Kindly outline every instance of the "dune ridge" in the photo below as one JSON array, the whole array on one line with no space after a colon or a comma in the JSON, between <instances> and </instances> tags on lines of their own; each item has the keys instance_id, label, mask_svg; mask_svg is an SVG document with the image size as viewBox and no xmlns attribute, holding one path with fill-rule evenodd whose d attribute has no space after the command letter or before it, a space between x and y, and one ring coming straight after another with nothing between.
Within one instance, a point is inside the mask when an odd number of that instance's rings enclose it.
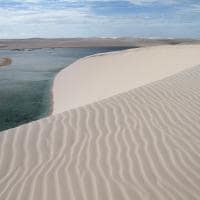
<instances>
[{"instance_id":1,"label":"dune ridge","mask_svg":"<svg viewBox=\"0 0 200 200\"><path fill-rule=\"evenodd\" d=\"M147 84L167 77L189 68L200 64L200 45L164 45L160 46L156 46L132 49L115 52L104 53L86 57L79 60L62 70L56 75L53 86L53 114L64 112L64 111L86 105L112 96Z\"/></svg>"},{"instance_id":2,"label":"dune ridge","mask_svg":"<svg viewBox=\"0 0 200 200\"><path fill-rule=\"evenodd\" d=\"M66 199L73 200L178 200L198 200L200 196L200 105L200 65L161 80L80 108L70 110L35 122L2 132L0 136L0 200L62 200Z\"/></svg>"}]
</instances>

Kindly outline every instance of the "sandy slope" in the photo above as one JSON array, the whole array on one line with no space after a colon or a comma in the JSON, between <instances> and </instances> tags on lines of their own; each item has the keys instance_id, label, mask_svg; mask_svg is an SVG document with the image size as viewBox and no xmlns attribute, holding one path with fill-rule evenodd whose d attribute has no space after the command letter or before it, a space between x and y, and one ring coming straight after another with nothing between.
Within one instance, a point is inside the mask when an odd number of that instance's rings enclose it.
<instances>
[{"instance_id":1,"label":"sandy slope","mask_svg":"<svg viewBox=\"0 0 200 200\"><path fill-rule=\"evenodd\" d=\"M199 200L200 190L200 65L189 69L189 67L200 64L200 45L179 46L154 47L142 49L131 50L82 59L60 73L57 77L54 84L54 113L95 101L132 88L134 89L80 108L71 110L0 133L0 200L118 200ZM167 76L170 77L157 81ZM62 97L62 101L57 101ZM153 81L157 82L146 84Z\"/></svg>"},{"instance_id":2,"label":"sandy slope","mask_svg":"<svg viewBox=\"0 0 200 200\"><path fill-rule=\"evenodd\" d=\"M0 200L102 200L199 200L200 194L200 76L200 67L196 67L165 79L84 107L72 110L7 131L0 133Z\"/></svg>"},{"instance_id":3,"label":"sandy slope","mask_svg":"<svg viewBox=\"0 0 200 200\"><path fill-rule=\"evenodd\" d=\"M62 112L66 110L88 104L111 96L146 84L161 79L179 72L187 68L200 64L200 45L177 45L175 46L164 46L150 47L128 50L113 53L101 54L98 56L93 56L81 59L63 70L56 76L53 89L53 102L54 100L53 114Z\"/></svg>"}]
</instances>

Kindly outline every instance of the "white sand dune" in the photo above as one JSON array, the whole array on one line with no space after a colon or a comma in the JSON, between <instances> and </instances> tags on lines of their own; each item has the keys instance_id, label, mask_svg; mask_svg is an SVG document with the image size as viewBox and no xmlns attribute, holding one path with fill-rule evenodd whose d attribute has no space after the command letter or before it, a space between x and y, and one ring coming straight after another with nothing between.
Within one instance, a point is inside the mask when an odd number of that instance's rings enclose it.
<instances>
[{"instance_id":1,"label":"white sand dune","mask_svg":"<svg viewBox=\"0 0 200 200\"><path fill-rule=\"evenodd\" d=\"M116 96L76 109L59 114L0 133L0 200L129 200L199 200L200 196L200 78L200 68L198 66L167 78Z\"/></svg>"},{"instance_id":2,"label":"white sand dune","mask_svg":"<svg viewBox=\"0 0 200 200\"><path fill-rule=\"evenodd\" d=\"M78 60L78 61L61 71L55 78L53 90L53 102L54 100L53 114L60 113L64 111L98 101L116 94L127 91L164 78L196 65L200 64L200 45L177 45L173 46L167 45L166 46L148 47L128 50L104 54L100 54L96 56L92 56Z\"/></svg>"}]
</instances>

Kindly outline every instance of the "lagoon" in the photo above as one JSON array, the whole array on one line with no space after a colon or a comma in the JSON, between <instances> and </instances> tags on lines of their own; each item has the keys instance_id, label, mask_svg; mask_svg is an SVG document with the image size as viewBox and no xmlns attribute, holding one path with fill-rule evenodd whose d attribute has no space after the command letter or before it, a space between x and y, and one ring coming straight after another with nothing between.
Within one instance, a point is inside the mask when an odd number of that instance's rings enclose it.
<instances>
[{"instance_id":1,"label":"lagoon","mask_svg":"<svg viewBox=\"0 0 200 200\"><path fill-rule=\"evenodd\" d=\"M75 61L80 58L98 53L101 53L126 49L126 47L97 47L93 48L52 48L13 50L0 50L0 57L7 57L12 59L12 63L8 66L2 67L0 69L0 131L15 127L25 123L39 119L48 116L51 112L51 88L53 80L56 74L61 70Z\"/></svg>"}]
</instances>

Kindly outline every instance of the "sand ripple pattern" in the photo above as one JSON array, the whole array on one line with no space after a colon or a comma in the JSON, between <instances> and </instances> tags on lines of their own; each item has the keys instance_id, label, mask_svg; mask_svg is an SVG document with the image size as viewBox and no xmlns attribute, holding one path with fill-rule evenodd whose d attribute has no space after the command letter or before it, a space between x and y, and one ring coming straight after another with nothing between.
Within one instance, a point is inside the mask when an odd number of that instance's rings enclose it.
<instances>
[{"instance_id":1,"label":"sand ripple pattern","mask_svg":"<svg viewBox=\"0 0 200 200\"><path fill-rule=\"evenodd\" d=\"M191 69L170 77L96 103L60 114L0 133L0 200L141 200L200 200L200 194L200 67L195 67Z\"/></svg>"}]
</instances>

